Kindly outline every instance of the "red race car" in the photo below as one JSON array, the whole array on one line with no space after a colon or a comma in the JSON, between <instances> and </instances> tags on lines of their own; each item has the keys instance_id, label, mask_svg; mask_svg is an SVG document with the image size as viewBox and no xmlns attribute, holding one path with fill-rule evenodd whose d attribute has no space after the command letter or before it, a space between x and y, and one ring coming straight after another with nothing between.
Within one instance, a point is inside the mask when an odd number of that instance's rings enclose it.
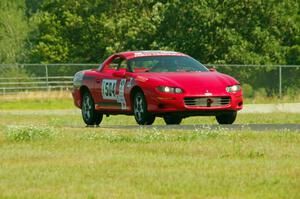
<instances>
[{"instance_id":1,"label":"red race car","mask_svg":"<svg viewBox=\"0 0 300 199\"><path fill-rule=\"evenodd\" d=\"M119 114L134 115L136 122L141 125L151 125L154 121L156 117L163 117L166 124L180 124L183 118L191 116L215 116L219 124L231 124L236 120L237 111L242 109L243 103L242 90L239 82L230 76L208 69L203 65L191 57L183 53L164 51L133 51L129 52L123 52L112 55L103 62L98 69L80 71L75 74L74 81L73 97L75 105L81 109L84 122L88 125L100 125L104 114L108 116Z\"/></svg>"}]
</instances>

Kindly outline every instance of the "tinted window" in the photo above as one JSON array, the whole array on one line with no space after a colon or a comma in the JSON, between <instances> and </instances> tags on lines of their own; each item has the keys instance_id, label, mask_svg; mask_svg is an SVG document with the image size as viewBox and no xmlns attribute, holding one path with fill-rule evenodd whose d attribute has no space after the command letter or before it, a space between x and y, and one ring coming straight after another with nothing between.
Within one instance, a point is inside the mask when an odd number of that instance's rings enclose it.
<instances>
[{"instance_id":1,"label":"tinted window","mask_svg":"<svg viewBox=\"0 0 300 199\"><path fill-rule=\"evenodd\" d=\"M180 56L153 56L149 57L141 57L132 59L128 61L129 67L131 71L136 72L183 72L208 71L208 69L200 63L194 59L190 57Z\"/></svg>"},{"instance_id":2,"label":"tinted window","mask_svg":"<svg viewBox=\"0 0 300 199\"><path fill-rule=\"evenodd\" d=\"M122 58L118 57L116 58L110 63L108 68L111 69L119 70L122 69L127 69L127 60L126 60Z\"/></svg>"}]
</instances>

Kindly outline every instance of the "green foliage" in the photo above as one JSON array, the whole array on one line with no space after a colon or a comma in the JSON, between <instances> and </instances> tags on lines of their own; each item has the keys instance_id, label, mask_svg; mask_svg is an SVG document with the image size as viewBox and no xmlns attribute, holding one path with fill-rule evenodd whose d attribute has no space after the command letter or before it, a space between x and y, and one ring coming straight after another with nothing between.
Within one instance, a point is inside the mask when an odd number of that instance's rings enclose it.
<instances>
[{"instance_id":1,"label":"green foliage","mask_svg":"<svg viewBox=\"0 0 300 199\"><path fill-rule=\"evenodd\" d=\"M0 77L8 78L9 77L24 78L28 77L28 75L25 70L21 67L17 65L11 64L9 65L5 65L1 66L0 75ZM7 81L9 80L4 80ZM16 80L11 80L14 81ZM4 81L3 79L2 81Z\"/></svg>"},{"instance_id":2,"label":"green foliage","mask_svg":"<svg viewBox=\"0 0 300 199\"><path fill-rule=\"evenodd\" d=\"M11 141L31 141L44 139L48 139L54 137L56 133L55 132L53 128L45 126L35 126L32 125L28 126L9 126L6 131L6 138Z\"/></svg>"},{"instance_id":3,"label":"green foliage","mask_svg":"<svg viewBox=\"0 0 300 199\"><path fill-rule=\"evenodd\" d=\"M292 47L288 49L287 58L287 63L291 65L300 65L300 45L296 45L292 46ZM299 25L300 27L300 24ZM300 38L299 39L300 41Z\"/></svg>"},{"instance_id":4,"label":"green foliage","mask_svg":"<svg viewBox=\"0 0 300 199\"><path fill-rule=\"evenodd\" d=\"M248 84L244 84L242 85L243 91L243 96L247 98L252 98L254 95L254 91L252 87L250 87L252 86Z\"/></svg>"},{"instance_id":5,"label":"green foliage","mask_svg":"<svg viewBox=\"0 0 300 199\"><path fill-rule=\"evenodd\" d=\"M233 0L227 1L214 0L208 2L195 0L191 1L175 0L168 1L158 0L121 0L117 1L87 0L74 1L70 0L47 0L43 1L31 0L19 0L12 3L7 0L1 1L2 20L10 24L17 24L15 28L19 32L13 31L18 36L17 41L22 40L28 31L23 31L28 25L24 19L25 13L30 23L34 26L28 38L31 44L26 47L30 50L29 61L38 63L43 62L47 63L60 62L98 62L114 52L129 50L158 49L170 49L187 53L204 63L267 64L294 64L299 63L300 27L299 2L295 0L287 0L279 1L275 0L265 1L258 0L248 1ZM2 31L9 31L9 26L2 22Z\"/></svg>"},{"instance_id":6,"label":"green foliage","mask_svg":"<svg viewBox=\"0 0 300 199\"><path fill-rule=\"evenodd\" d=\"M260 97L264 98L267 97L267 93L265 89L266 88L259 88L254 92L254 96L258 98Z\"/></svg>"},{"instance_id":7,"label":"green foliage","mask_svg":"<svg viewBox=\"0 0 300 199\"><path fill-rule=\"evenodd\" d=\"M204 63L225 64L300 64L300 4L298 0L270 0L266 1L256 0L250 1L242 0L217 0L205 1L193 0L189 1L177 0L114 0L110 1L96 0L46 0L42 1L34 0L20 0L14 1L2 0L1 4L0 23L0 62L14 63L23 60L33 63L99 63L112 53L129 50L141 50L152 49L173 50L187 53ZM230 68L225 68L220 71L225 72L239 79L242 84L246 83L254 87L265 85L267 95L272 95L279 87L273 82L278 80L276 68L241 68L237 70ZM288 78L284 79L284 86L299 85L299 69L288 71ZM58 72L63 74L67 69ZM28 42L23 43L26 37Z\"/></svg>"},{"instance_id":8,"label":"green foliage","mask_svg":"<svg viewBox=\"0 0 300 199\"><path fill-rule=\"evenodd\" d=\"M247 64L266 64L270 63L285 64L284 51L287 47L296 42L297 33L299 33L299 26L296 26L299 7L299 3L292 0L286 0L280 3L274 0L268 1L262 1L258 0L250 1L242 1L236 0L232 1L214 1L205 2L191 1L175 1L166 5L164 16L164 20L161 24L159 33L162 39L160 45L185 52L199 59L205 63L233 63L238 64L242 63ZM289 22L285 23L288 18Z\"/></svg>"},{"instance_id":9,"label":"green foliage","mask_svg":"<svg viewBox=\"0 0 300 199\"><path fill-rule=\"evenodd\" d=\"M33 45L31 61L36 62L98 62L113 53L118 51L136 49L149 49L149 41L154 34L160 19L157 15L161 3L155 3L147 1L97 1L93 3L87 0L75 1L59 1L44 1L41 7L41 12L34 17L34 21L38 21L38 36L32 41Z\"/></svg>"},{"instance_id":10,"label":"green foliage","mask_svg":"<svg viewBox=\"0 0 300 199\"><path fill-rule=\"evenodd\" d=\"M25 57L26 50L24 50L25 42L29 28L26 19L24 15L24 4L22 0L15 1L5 0L1 0L0 7L0 63L16 63L23 60Z\"/></svg>"}]
</instances>

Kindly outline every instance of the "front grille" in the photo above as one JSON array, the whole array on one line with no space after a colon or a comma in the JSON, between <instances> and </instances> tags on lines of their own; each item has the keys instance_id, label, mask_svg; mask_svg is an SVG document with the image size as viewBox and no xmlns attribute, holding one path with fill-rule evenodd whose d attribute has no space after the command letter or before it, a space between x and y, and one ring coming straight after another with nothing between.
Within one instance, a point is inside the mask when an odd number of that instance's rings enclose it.
<instances>
[{"instance_id":1,"label":"front grille","mask_svg":"<svg viewBox=\"0 0 300 199\"><path fill-rule=\"evenodd\" d=\"M201 107L216 107L225 106L229 104L230 104L231 98L229 97L186 97L188 98L184 98L184 102L186 106Z\"/></svg>"}]
</instances>

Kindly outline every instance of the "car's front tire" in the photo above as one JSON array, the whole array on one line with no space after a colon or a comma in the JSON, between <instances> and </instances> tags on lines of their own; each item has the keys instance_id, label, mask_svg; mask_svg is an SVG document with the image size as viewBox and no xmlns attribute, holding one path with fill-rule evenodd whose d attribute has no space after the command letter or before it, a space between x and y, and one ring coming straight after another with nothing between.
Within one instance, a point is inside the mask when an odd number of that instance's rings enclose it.
<instances>
[{"instance_id":1,"label":"car's front tire","mask_svg":"<svg viewBox=\"0 0 300 199\"><path fill-rule=\"evenodd\" d=\"M133 98L133 109L134 115L136 122L140 125L152 125L155 120L155 116L150 114L147 110L147 103L144 95L143 92L139 91L137 92L136 92Z\"/></svg>"},{"instance_id":2,"label":"car's front tire","mask_svg":"<svg viewBox=\"0 0 300 199\"><path fill-rule=\"evenodd\" d=\"M233 111L233 112L226 113L219 115L216 116L216 119L219 124L230 124L234 123L235 120L237 115L237 111Z\"/></svg>"},{"instance_id":3,"label":"car's front tire","mask_svg":"<svg viewBox=\"0 0 300 199\"><path fill-rule=\"evenodd\" d=\"M103 114L98 112L95 110L95 106L94 101L90 93L89 92L85 92L83 95L82 102L82 108L81 106L82 115L84 122L88 125L98 125L101 123L103 116Z\"/></svg>"},{"instance_id":4,"label":"car's front tire","mask_svg":"<svg viewBox=\"0 0 300 199\"><path fill-rule=\"evenodd\" d=\"M182 118L178 116L164 116L163 118L166 124L169 125L176 124L180 124L182 120Z\"/></svg>"}]
</instances>

